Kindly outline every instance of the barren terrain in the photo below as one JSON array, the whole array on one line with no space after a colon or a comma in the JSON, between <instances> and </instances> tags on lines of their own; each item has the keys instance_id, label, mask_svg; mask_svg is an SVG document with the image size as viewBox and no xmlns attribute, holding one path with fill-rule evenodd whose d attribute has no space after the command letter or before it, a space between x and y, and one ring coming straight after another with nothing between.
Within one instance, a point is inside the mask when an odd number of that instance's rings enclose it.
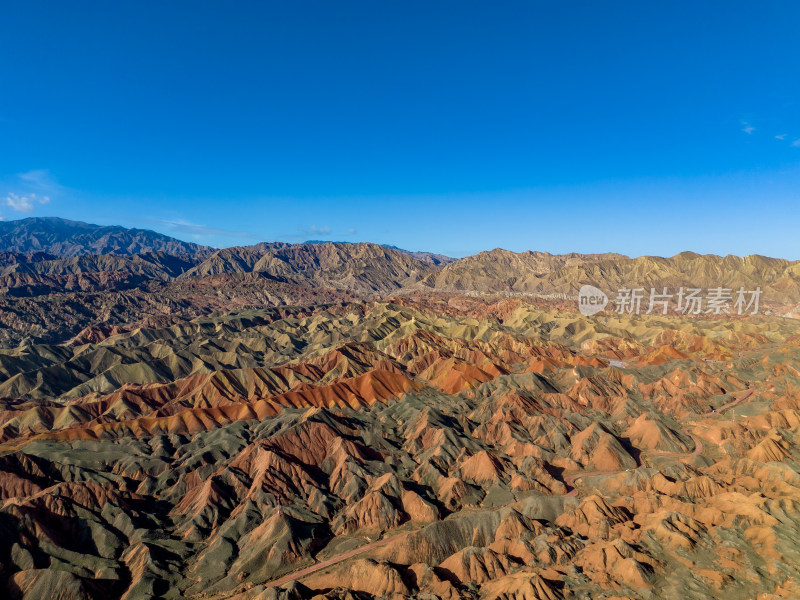
<instances>
[{"instance_id":1,"label":"barren terrain","mask_svg":"<svg viewBox=\"0 0 800 600\"><path fill-rule=\"evenodd\" d=\"M800 322L790 317L799 300L797 264L760 257L627 258L616 255L480 255L457 261L368 244L266 244L216 252L201 247L173 255L153 247L134 254L78 255L5 254L0 309L0 596L13 598L237 600L323 598L557 599L800 598ZM759 315L619 315L610 310L585 318L570 297L583 283L675 285L700 279L695 285L761 285L766 309Z\"/></svg>"}]
</instances>

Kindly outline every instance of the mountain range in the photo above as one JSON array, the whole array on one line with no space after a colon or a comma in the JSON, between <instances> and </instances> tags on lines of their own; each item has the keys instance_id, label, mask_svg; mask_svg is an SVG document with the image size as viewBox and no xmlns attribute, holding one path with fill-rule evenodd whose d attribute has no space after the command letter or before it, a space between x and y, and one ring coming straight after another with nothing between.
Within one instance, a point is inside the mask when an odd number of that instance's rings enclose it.
<instances>
[{"instance_id":1,"label":"mountain range","mask_svg":"<svg viewBox=\"0 0 800 600\"><path fill-rule=\"evenodd\" d=\"M0 250L8 252L27 253L43 252L61 257L71 257L87 254L109 254L130 255L144 252L197 253L205 249L197 244L181 241L149 230L124 228L120 226L101 226L54 217L33 217L24 219L0 222Z\"/></svg>"},{"instance_id":2,"label":"mountain range","mask_svg":"<svg viewBox=\"0 0 800 600\"><path fill-rule=\"evenodd\" d=\"M790 317L800 301L800 265L774 258L679 254L669 258L492 250L459 259L370 243L273 242L219 249L182 242L157 233L49 219L2 223L0 253L0 598L35 600L552 600L601 598L621 600L734 600L800 597L800 338L800 322ZM579 314L576 297L582 284L598 285L611 296L618 287L762 287L764 300L760 314Z\"/></svg>"},{"instance_id":3,"label":"mountain range","mask_svg":"<svg viewBox=\"0 0 800 600\"><path fill-rule=\"evenodd\" d=\"M46 290L74 289L76 285L85 291L133 289L147 281L191 282L211 277L258 278L280 283L373 296L419 292L452 292L494 295L574 298L582 284L597 285L610 294L623 287L660 288L699 287L762 288L765 301L790 307L800 304L800 262L754 255L744 257L707 255L686 252L670 257L643 256L635 258L613 253L556 255L540 251L514 252L496 249L459 259L375 244L312 241L298 244L271 242L219 249L184 242L151 231L99 226L53 218L37 218L0 223L0 288L6 295L32 297Z\"/></svg>"}]
</instances>

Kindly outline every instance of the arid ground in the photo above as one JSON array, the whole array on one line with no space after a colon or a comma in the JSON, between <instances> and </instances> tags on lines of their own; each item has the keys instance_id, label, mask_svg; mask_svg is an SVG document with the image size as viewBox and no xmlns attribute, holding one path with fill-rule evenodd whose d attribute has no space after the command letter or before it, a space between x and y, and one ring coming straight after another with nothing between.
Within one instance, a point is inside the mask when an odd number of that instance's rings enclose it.
<instances>
[{"instance_id":1,"label":"arid ground","mask_svg":"<svg viewBox=\"0 0 800 600\"><path fill-rule=\"evenodd\" d=\"M0 277L0 597L69 600L138 599L255 600L418 598L505 600L596 599L800 599L800 321L792 317L800 299L800 266L773 258L684 255L668 258L492 252L459 260L365 244L268 244L220 251L146 239L129 231L99 234L77 246L13 232L6 238ZM764 300L760 314L683 315L579 314L574 297L580 285L761 286Z\"/></svg>"}]
</instances>

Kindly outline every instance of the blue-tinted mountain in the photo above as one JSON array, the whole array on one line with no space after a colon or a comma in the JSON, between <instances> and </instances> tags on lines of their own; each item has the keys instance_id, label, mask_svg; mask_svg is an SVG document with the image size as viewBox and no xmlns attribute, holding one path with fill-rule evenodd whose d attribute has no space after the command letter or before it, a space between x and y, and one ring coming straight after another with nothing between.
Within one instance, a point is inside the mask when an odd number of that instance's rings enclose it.
<instances>
[{"instance_id":1,"label":"blue-tinted mountain","mask_svg":"<svg viewBox=\"0 0 800 600\"><path fill-rule=\"evenodd\" d=\"M35 217L12 221L0 222L0 252L32 253L43 252L60 257L72 257L90 254L106 254L131 255L149 252L164 252L170 254L193 254L209 250L204 246L179 240L150 230L125 228L121 226L103 226L53 217Z\"/></svg>"}]
</instances>

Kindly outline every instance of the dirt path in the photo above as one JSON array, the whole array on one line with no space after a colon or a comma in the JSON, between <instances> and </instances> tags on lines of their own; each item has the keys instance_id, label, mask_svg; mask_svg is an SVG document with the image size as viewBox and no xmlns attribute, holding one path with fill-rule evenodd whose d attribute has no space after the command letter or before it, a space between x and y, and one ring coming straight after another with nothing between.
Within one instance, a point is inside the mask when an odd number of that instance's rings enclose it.
<instances>
[{"instance_id":1,"label":"dirt path","mask_svg":"<svg viewBox=\"0 0 800 600\"><path fill-rule=\"evenodd\" d=\"M694 442L695 448L693 452L689 453L652 451L640 453L637 462L636 468L640 468L644 466L643 461L643 456L650 455L684 457L696 456L701 454L703 449L703 444L702 440L691 432L688 427L684 427L681 431ZM577 479L591 476L610 475L614 475L628 470L618 470L616 471L594 471L578 473L565 477L564 481L568 488L572 488L565 496L569 497L576 496L578 491L574 484ZM713 410L703 414L702 416L712 416L715 414L720 414L724 411L737 405L751 397L754 392L752 385L743 393L739 393L739 397L725 404L715 411Z\"/></svg>"},{"instance_id":2,"label":"dirt path","mask_svg":"<svg viewBox=\"0 0 800 600\"><path fill-rule=\"evenodd\" d=\"M279 579L273 581L266 584L266 588L280 586L291 581L301 578L327 567L360 554L387 544L390 542L407 534L409 532L404 532L357 548L340 555L335 556L331 558L315 564L299 571L294 572Z\"/></svg>"},{"instance_id":3,"label":"dirt path","mask_svg":"<svg viewBox=\"0 0 800 600\"><path fill-rule=\"evenodd\" d=\"M325 568L374 549L384 546L392 541L408 534L410 532L404 532L387 538L373 542L284 576L266 584L267 588L284 585L289 582L305 577ZM701 455L703 448L702 440L695 435L686 427L681 431L693 440L695 447L694 451L690 453L676 453L652 451L639 453L636 469L644 466L642 460L643 456L655 454L662 456L687 457ZM573 497L577 495L578 491L574 484L576 480L584 477L606 475L615 475L627 470L619 470L615 471L593 471L576 473L563 478L569 490L564 497ZM715 414L720 414L724 411L735 406L751 397L754 392L751 384L747 391L732 401L725 404L715 411L706 412L701 416L711 416Z\"/></svg>"},{"instance_id":4,"label":"dirt path","mask_svg":"<svg viewBox=\"0 0 800 600\"><path fill-rule=\"evenodd\" d=\"M703 416L711 416L714 414L720 414L724 411L735 406L744 401L752 396L755 391L751 385L748 389L746 393L742 394L740 397L730 402L725 404L715 411L711 411L703 414Z\"/></svg>"}]
</instances>

